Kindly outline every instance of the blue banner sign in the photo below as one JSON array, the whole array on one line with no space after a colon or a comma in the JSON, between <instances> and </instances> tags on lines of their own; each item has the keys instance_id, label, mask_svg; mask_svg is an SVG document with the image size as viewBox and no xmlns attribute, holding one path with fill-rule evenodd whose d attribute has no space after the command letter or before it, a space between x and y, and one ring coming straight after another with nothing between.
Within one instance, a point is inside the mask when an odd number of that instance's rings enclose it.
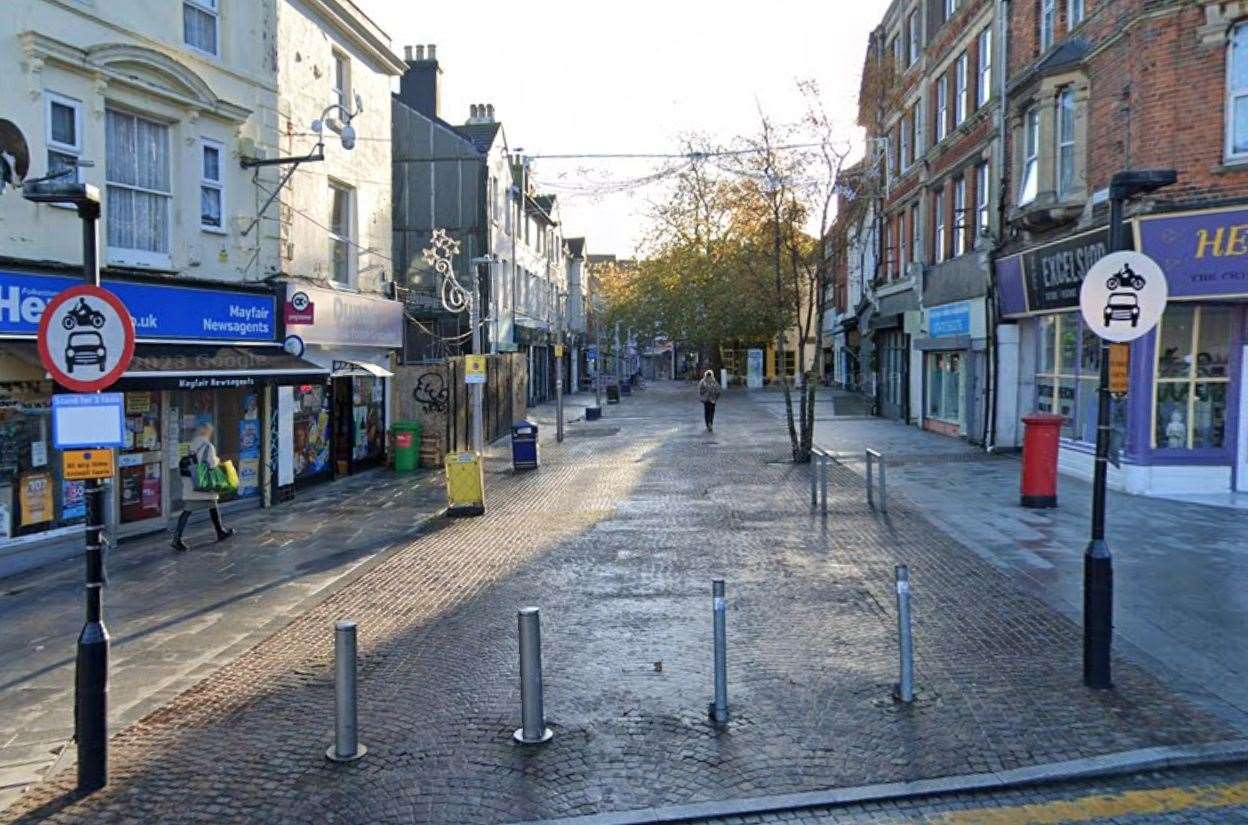
<instances>
[{"instance_id":1,"label":"blue banner sign","mask_svg":"<svg viewBox=\"0 0 1248 825\"><path fill-rule=\"evenodd\" d=\"M970 316L970 304L966 302L960 302L927 309L928 314L929 332L930 337L935 338L970 334L971 321Z\"/></svg>"},{"instance_id":2,"label":"blue banner sign","mask_svg":"<svg viewBox=\"0 0 1248 825\"><path fill-rule=\"evenodd\" d=\"M105 280L102 285L121 298L134 320L138 340L270 341L276 340L276 296L215 290L198 287L146 284ZM0 335L36 335L40 318L48 301L64 289L81 283L81 278L58 275L41 275L0 271Z\"/></svg>"}]
</instances>

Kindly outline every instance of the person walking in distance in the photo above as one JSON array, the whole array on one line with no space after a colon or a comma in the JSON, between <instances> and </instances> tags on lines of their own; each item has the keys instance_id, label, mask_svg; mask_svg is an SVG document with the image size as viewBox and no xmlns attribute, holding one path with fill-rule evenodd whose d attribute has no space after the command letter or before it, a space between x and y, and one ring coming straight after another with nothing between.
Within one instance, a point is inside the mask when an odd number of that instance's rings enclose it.
<instances>
[{"instance_id":1,"label":"person walking in distance","mask_svg":"<svg viewBox=\"0 0 1248 825\"><path fill-rule=\"evenodd\" d=\"M716 380L714 374L711 370L706 370L704 375L698 386L699 397L703 404L706 428L708 432L713 431L713 427L716 404L722 391L720 384Z\"/></svg>"},{"instance_id":2,"label":"person walking in distance","mask_svg":"<svg viewBox=\"0 0 1248 825\"><path fill-rule=\"evenodd\" d=\"M172 546L175 550L184 551L190 549L183 539L184 532L193 512L208 509L219 542L234 535L234 529L224 527L218 505L218 494L214 492L195 490L193 480L193 468L196 463L204 463L211 468L219 464L217 453L212 441L213 425L206 423L199 427L189 447L188 455L179 462L181 480L183 508L176 525Z\"/></svg>"}]
</instances>

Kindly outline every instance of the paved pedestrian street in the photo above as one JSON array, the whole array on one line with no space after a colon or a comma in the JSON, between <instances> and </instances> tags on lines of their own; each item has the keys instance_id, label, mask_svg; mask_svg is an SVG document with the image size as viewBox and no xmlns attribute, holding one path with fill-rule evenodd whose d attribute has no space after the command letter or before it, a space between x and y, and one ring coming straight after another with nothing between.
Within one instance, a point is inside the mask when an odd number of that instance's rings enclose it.
<instances>
[{"instance_id":1,"label":"paved pedestrian street","mask_svg":"<svg viewBox=\"0 0 1248 825\"><path fill-rule=\"evenodd\" d=\"M438 520L267 637L113 737L110 785L86 799L74 799L72 770L32 788L1 816L17 822L376 822L501 823L1003 770L1147 747L1231 740L1240 734L1229 722L1175 693L1135 663L1131 649L1119 644L1113 692L1090 692L1080 684L1080 628L1013 579L935 528L902 497L892 497L887 518L866 508L861 478L846 467L833 467L826 522L809 510L809 468L789 462L787 435L757 399L735 391L722 400L714 434L705 432L693 385L660 383L607 408L602 421L572 423L562 446L545 427L541 470L517 475L497 451L487 467L487 514L476 519ZM360 630L360 737L369 754L351 765L323 758L333 735L333 623L354 619ZM544 746L521 746L511 739L520 718L515 610L528 604L541 607L546 711L555 739ZM898 666L893 570L909 564L914 594L917 700L907 707L890 698ZM719 730L706 719L712 688L710 581L727 579L729 723ZM110 610L141 609L119 600L120 586L109 592ZM349 516L385 525L389 516L380 510ZM72 651L73 637L47 641Z\"/></svg>"}]
</instances>

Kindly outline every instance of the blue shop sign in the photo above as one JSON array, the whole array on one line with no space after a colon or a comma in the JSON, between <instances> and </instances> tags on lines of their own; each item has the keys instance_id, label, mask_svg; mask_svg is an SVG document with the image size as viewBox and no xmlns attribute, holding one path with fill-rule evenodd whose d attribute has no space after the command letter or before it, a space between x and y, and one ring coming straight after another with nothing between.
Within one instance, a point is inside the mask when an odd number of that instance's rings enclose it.
<instances>
[{"instance_id":1,"label":"blue shop sign","mask_svg":"<svg viewBox=\"0 0 1248 825\"><path fill-rule=\"evenodd\" d=\"M929 336L935 338L962 335L969 335L971 330L970 306L968 301L928 308L928 316Z\"/></svg>"},{"instance_id":2,"label":"blue shop sign","mask_svg":"<svg viewBox=\"0 0 1248 825\"><path fill-rule=\"evenodd\" d=\"M276 341L276 300L274 295L222 291L196 287L148 284L106 280L102 284L121 298L133 317L138 340L176 340L254 342ZM45 306L52 297L67 288L81 283L81 278L58 275L41 275L0 271L0 335L35 336Z\"/></svg>"}]
</instances>

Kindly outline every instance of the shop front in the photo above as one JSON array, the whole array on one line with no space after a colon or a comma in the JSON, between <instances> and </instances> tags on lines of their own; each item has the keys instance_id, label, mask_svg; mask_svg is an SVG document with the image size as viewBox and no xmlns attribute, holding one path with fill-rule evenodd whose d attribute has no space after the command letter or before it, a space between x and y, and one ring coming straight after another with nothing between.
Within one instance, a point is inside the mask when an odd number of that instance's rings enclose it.
<instances>
[{"instance_id":1,"label":"shop front","mask_svg":"<svg viewBox=\"0 0 1248 825\"><path fill-rule=\"evenodd\" d=\"M286 349L326 369L324 380L279 389L272 435L280 469L273 483L281 491L383 465L386 460L386 433L391 421L390 389L394 352L402 347L404 322L402 303L379 296L324 288L300 282L286 283Z\"/></svg>"},{"instance_id":2,"label":"shop front","mask_svg":"<svg viewBox=\"0 0 1248 825\"><path fill-rule=\"evenodd\" d=\"M923 398L921 408L922 426L927 430L951 436L966 437L977 442L982 434L981 426L986 367L986 307L983 299L959 301L923 309L921 334L916 337L912 346L921 353Z\"/></svg>"},{"instance_id":3,"label":"shop front","mask_svg":"<svg viewBox=\"0 0 1248 825\"><path fill-rule=\"evenodd\" d=\"M1248 490L1248 410L1244 409L1245 330L1248 323L1248 272L1242 263L1248 252L1248 208L1162 214L1136 220L1135 247L1154 258L1166 274L1171 299L1157 328L1131 345L1129 393L1111 403L1114 465L1108 479L1114 488L1150 495L1196 495ZM1108 250L1107 233L1100 229L998 261L1002 315L1019 321L1019 410L1055 412L1065 416L1059 465L1064 471L1087 478L1092 473L1100 363L1100 338L1084 323L1077 309L1079 287L1088 268Z\"/></svg>"},{"instance_id":4,"label":"shop front","mask_svg":"<svg viewBox=\"0 0 1248 825\"><path fill-rule=\"evenodd\" d=\"M212 425L219 454L234 461L241 476L236 506L260 506L262 476L269 470L262 460L262 415L270 385L322 376L328 371L285 353L277 342L276 297L272 291L194 287L155 281L105 280L104 285L120 296L135 320L138 341L132 363L113 389L124 394L125 427L123 447L116 451L116 472L110 483L109 519L118 537L162 529L182 505L177 465L199 427ZM37 325L47 300L79 279L55 273L32 271L0 271L0 549L79 534L85 513L82 484L61 478L61 459L51 445L50 401L57 388L47 377L36 352Z\"/></svg>"}]
</instances>

